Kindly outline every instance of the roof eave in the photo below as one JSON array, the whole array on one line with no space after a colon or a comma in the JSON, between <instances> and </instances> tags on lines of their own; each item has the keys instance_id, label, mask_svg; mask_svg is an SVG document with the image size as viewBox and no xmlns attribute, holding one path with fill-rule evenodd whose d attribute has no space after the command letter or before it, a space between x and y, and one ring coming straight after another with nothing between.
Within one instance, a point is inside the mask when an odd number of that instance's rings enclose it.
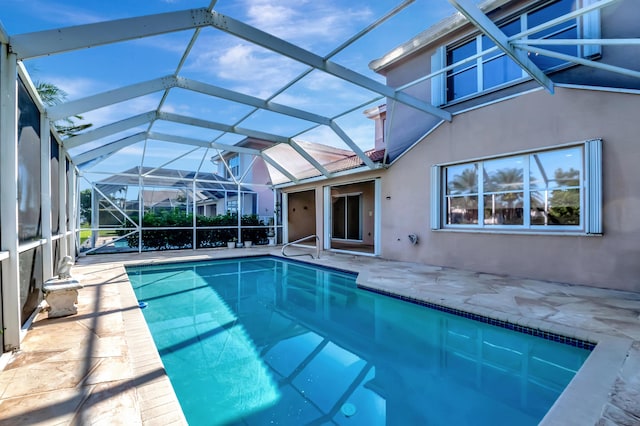
<instances>
[{"instance_id":1,"label":"roof eave","mask_svg":"<svg viewBox=\"0 0 640 426\"><path fill-rule=\"evenodd\" d=\"M382 57L374 60L369 63L369 68L375 72L384 74L385 69L411 55L415 52L429 45L468 24L469 22L461 13L457 12L456 13L440 21L427 29L410 40L402 44L389 52ZM479 9L485 14L516 0L487 0L478 5Z\"/></svg>"}]
</instances>

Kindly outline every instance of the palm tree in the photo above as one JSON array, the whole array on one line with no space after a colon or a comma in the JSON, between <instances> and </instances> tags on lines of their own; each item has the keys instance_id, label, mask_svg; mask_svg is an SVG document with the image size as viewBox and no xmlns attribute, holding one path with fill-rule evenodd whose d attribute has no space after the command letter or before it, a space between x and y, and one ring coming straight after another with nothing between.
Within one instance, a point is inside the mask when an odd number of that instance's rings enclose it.
<instances>
[{"instance_id":1,"label":"palm tree","mask_svg":"<svg viewBox=\"0 0 640 426\"><path fill-rule=\"evenodd\" d=\"M567 172L561 169L557 169L554 174L555 180L561 187L553 190L549 202L550 202L549 217L553 224L570 225L580 225L580 193L579 189L580 181L579 182L580 171L570 168Z\"/></svg>"},{"instance_id":2,"label":"palm tree","mask_svg":"<svg viewBox=\"0 0 640 426\"><path fill-rule=\"evenodd\" d=\"M464 169L462 173L454 176L452 180L448 184L449 194L454 194L477 193L478 182L477 171L477 167L472 169L468 168Z\"/></svg>"},{"instance_id":3,"label":"palm tree","mask_svg":"<svg viewBox=\"0 0 640 426\"><path fill-rule=\"evenodd\" d=\"M522 217L514 206L523 199L523 168L506 168L500 169L494 172L485 186L487 192L500 192L499 196L501 201L506 203L506 208L502 209L502 223L511 223L515 224L520 223ZM492 217L496 212L493 205L488 211L485 206L485 211L490 212ZM501 192L506 191L512 190L515 192Z\"/></svg>"},{"instance_id":4,"label":"palm tree","mask_svg":"<svg viewBox=\"0 0 640 426\"><path fill-rule=\"evenodd\" d=\"M53 106L62 103L67 97L67 93L52 83L37 81L35 83L36 89L45 106ZM75 115L72 117L68 117L53 124L59 134L64 137L68 137L73 136L82 131L92 126L92 123L87 123L79 124L75 123L74 119L83 120L83 117L79 115Z\"/></svg>"},{"instance_id":5,"label":"palm tree","mask_svg":"<svg viewBox=\"0 0 640 426\"><path fill-rule=\"evenodd\" d=\"M449 197L449 223L477 223L478 195L477 196L478 188L477 164L474 164L474 168L466 168L459 174L454 175L452 180L447 183ZM459 196L463 194L468 194L470 195Z\"/></svg>"}]
</instances>

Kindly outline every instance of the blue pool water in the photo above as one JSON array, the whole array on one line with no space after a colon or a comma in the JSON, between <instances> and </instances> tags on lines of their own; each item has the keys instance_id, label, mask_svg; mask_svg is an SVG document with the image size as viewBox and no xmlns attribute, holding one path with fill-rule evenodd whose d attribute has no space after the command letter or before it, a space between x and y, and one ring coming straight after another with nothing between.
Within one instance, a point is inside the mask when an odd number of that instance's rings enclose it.
<instances>
[{"instance_id":1,"label":"blue pool water","mask_svg":"<svg viewBox=\"0 0 640 426\"><path fill-rule=\"evenodd\" d=\"M126 268L139 301L148 303L143 312L188 422L192 425L232 424L253 425L335 425L537 425L589 355L589 351L452 315L356 288L354 275L269 257Z\"/></svg>"}]
</instances>

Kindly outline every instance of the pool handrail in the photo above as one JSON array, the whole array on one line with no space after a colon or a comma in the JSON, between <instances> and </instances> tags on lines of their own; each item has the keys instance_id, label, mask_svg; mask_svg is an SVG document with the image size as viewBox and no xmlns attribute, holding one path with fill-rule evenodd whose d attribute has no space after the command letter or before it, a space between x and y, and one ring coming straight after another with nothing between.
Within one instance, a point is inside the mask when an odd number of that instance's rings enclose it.
<instances>
[{"instance_id":1,"label":"pool handrail","mask_svg":"<svg viewBox=\"0 0 640 426\"><path fill-rule=\"evenodd\" d=\"M288 242L282 246L281 252L284 257L289 257L304 256L309 255L313 259L320 259L320 248L319 246L320 238L315 234L309 236L298 239L292 242ZM315 257L310 253L286 254L285 251L286 247L290 246L302 248L311 248L310 246L302 244L298 244L307 240L313 239L315 237Z\"/></svg>"}]
</instances>

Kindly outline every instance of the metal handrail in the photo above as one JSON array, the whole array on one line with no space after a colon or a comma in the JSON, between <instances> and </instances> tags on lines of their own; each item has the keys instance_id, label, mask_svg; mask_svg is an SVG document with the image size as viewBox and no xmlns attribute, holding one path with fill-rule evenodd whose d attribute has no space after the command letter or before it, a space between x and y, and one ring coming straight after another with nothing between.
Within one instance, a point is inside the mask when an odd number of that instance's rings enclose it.
<instances>
[{"instance_id":1,"label":"metal handrail","mask_svg":"<svg viewBox=\"0 0 640 426\"><path fill-rule=\"evenodd\" d=\"M320 239L316 234L301 238L292 242L287 243L282 246L281 252L283 256L288 257L302 256L309 255L313 259L319 259L320 255L320 248L319 243ZM313 239L314 237L316 241L315 245L316 253L315 258L312 253L289 254L285 254L285 247L292 246L302 248L310 248L310 246L299 244L298 243L308 240Z\"/></svg>"}]
</instances>

